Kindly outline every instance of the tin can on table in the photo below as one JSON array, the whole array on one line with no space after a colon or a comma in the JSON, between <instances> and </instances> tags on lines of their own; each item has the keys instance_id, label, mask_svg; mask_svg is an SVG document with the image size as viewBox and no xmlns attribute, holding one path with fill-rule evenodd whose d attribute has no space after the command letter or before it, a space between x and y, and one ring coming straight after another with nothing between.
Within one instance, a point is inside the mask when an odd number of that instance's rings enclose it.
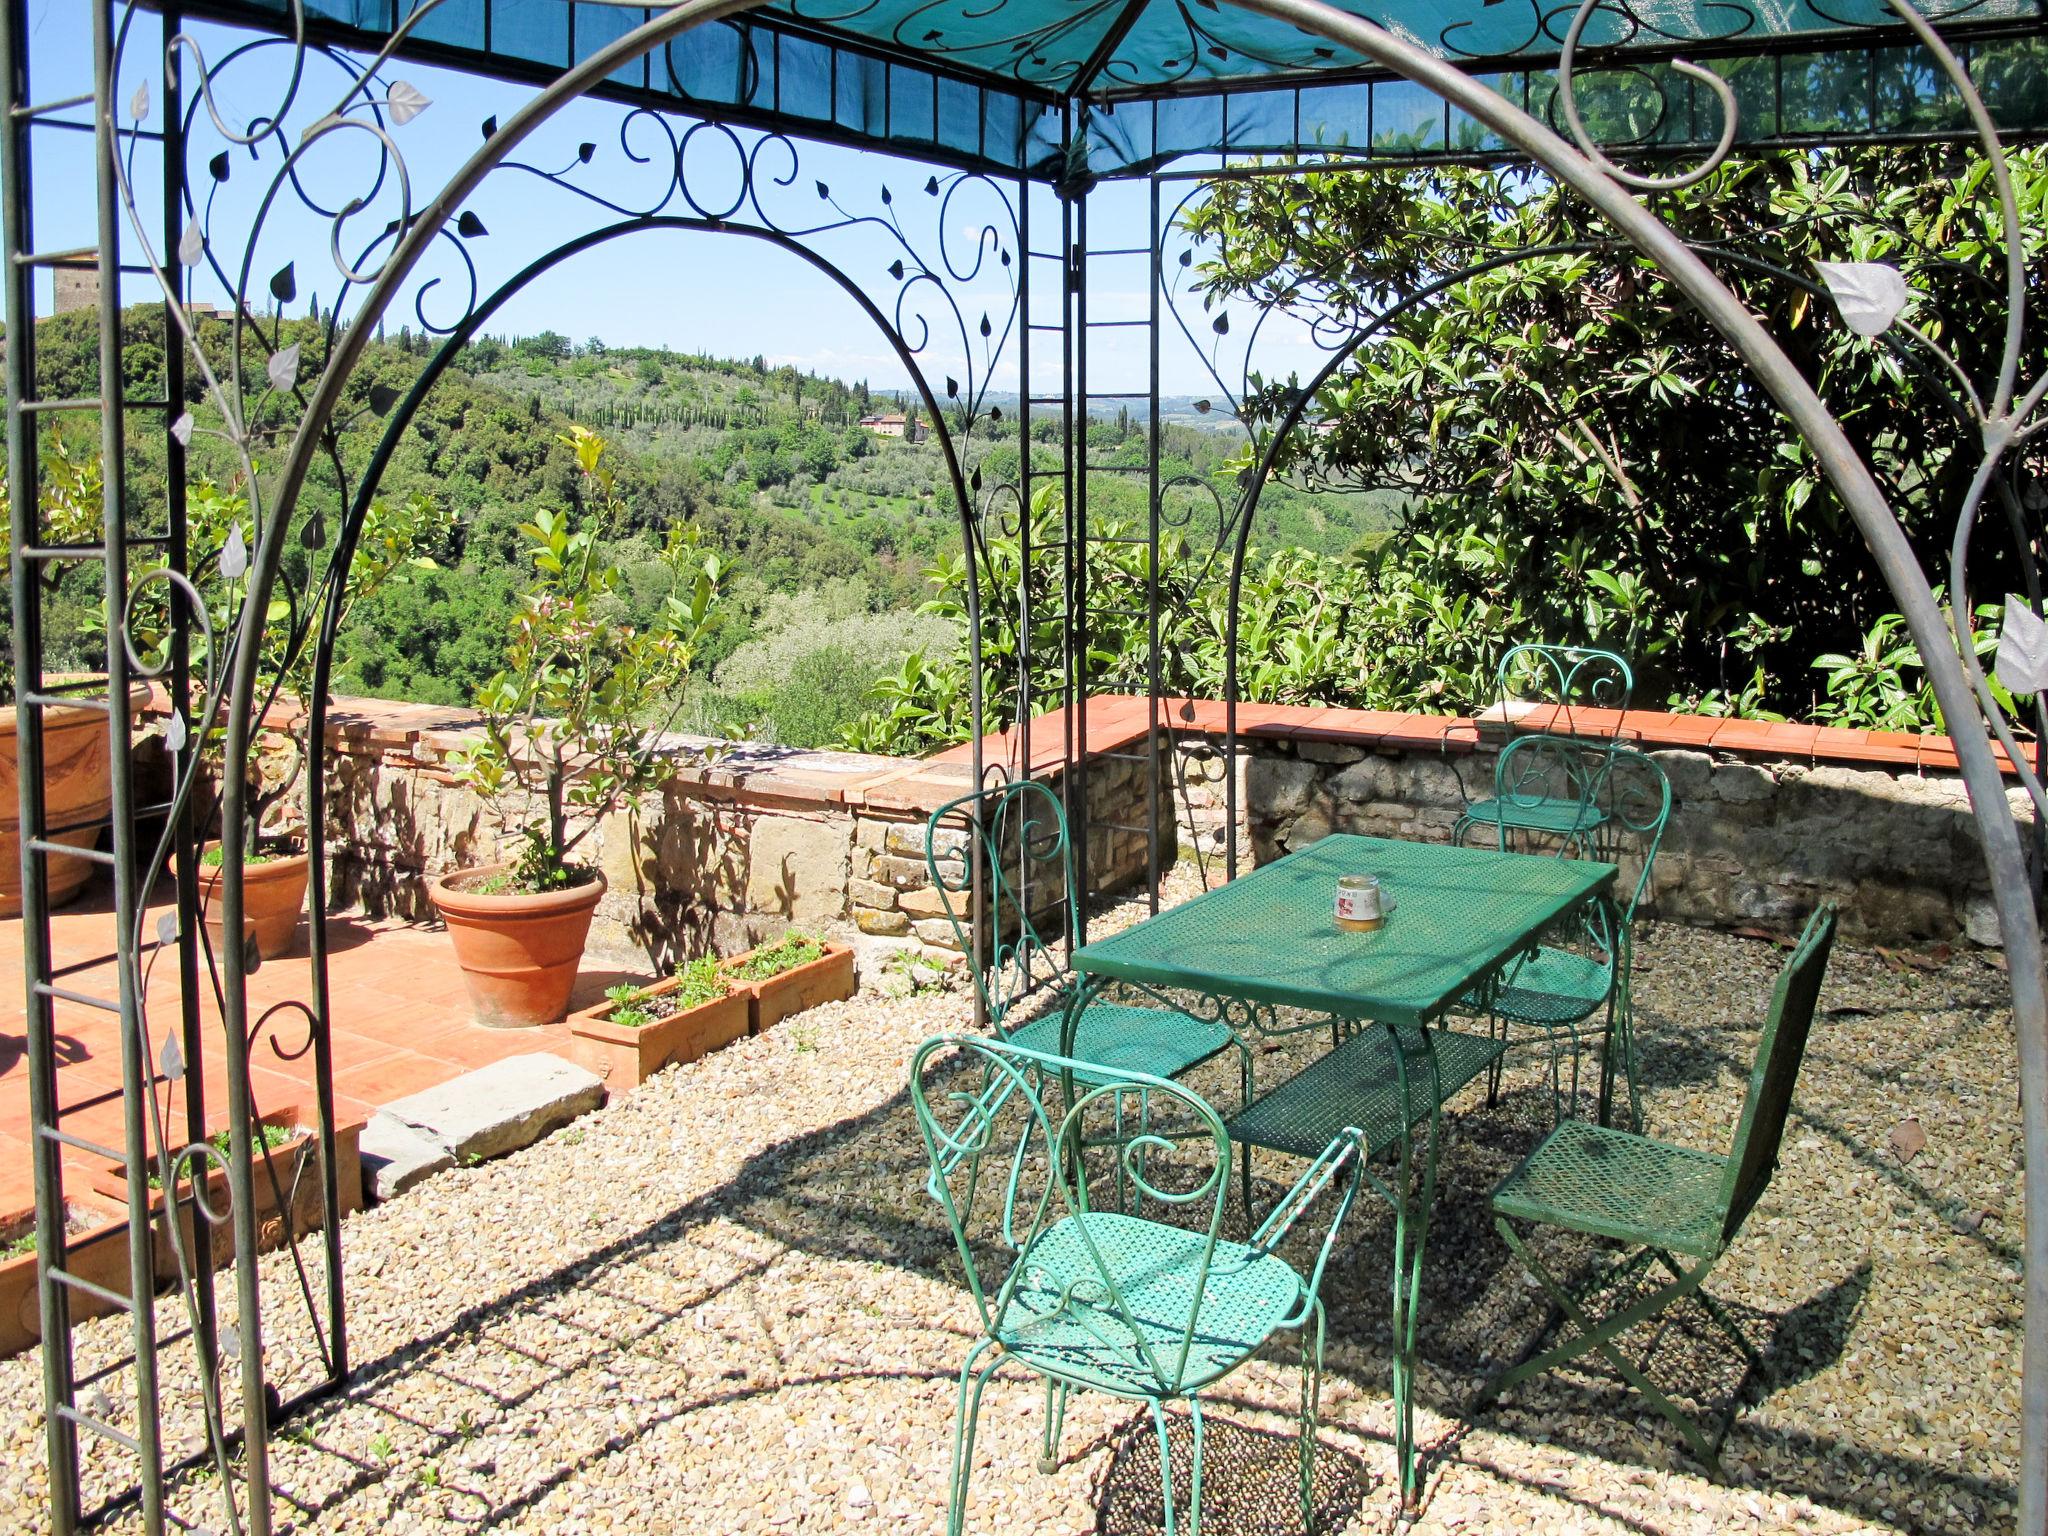
<instances>
[{"instance_id":1,"label":"tin can on table","mask_svg":"<svg viewBox=\"0 0 2048 1536\"><path fill-rule=\"evenodd\" d=\"M1334 915L1336 924L1340 929L1359 932L1375 931L1384 925L1386 908L1380 884L1375 876L1355 874L1340 876L1337 882Z\"/></svg>"}]
</instances>

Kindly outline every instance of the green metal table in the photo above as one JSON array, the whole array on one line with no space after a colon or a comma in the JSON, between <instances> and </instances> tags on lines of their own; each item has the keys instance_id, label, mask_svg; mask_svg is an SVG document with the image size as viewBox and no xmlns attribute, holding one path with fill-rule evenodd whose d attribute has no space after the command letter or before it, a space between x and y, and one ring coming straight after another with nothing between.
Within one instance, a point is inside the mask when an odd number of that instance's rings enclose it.
<instances>
[{"instance_id":1,"label":"green metal table","mask_svg":"<svg viewBox=\"0 0 2048 1536\"><path fill-rule=\"evenodd\" d=\"M1280 1031L1274 1010L1287 1007L1338 1022L1336 1048L1278 1088L1250 1100L1227 1127L1245 1149L1249 1219L1249 1148L1257 1144L1311 1157L1348 1125L1365 1131L1372 1155L1392 1147L1400 1154L1394 1185L1366 1175L1395 1212L1393 1316L1396 1446L1404 1504L1415 1499L1412 1387L1419 1281L1434 1189L1442 1102L1499 1058L1502 1042L1437 1026L1447 1011L1484 1002L1514 962L1533 948L1544 930L1590 902L1607 900L1618 871L1610 863L1334 834L1074 954L1080 980L1069 1001L1062 1044L1071 1049L1074 1023L1091 998L1122 982L1177 995L1164 998L1195 1017L1215 1017L1242 1031ZM1339 929L1333 917L1336 880L1352 873L1377 875L1395 908L1382 929L1368 934ZM1430 1125L1418 1188L1410 1132L1426 1118Z\"/></svg>"}]
</instances>

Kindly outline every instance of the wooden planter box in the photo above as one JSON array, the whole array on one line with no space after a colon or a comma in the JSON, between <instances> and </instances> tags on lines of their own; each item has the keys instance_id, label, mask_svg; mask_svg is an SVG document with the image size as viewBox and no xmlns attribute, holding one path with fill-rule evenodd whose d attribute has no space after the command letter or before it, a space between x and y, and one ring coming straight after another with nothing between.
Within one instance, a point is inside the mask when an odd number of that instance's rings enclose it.
<instances>
[{"instance_id":1,"label":"wooden planter box","mask_svg":"<svg viewBox=\"0 0 2048 1536\"><path fill-rule=\"evenodd\" d=\"M268 1152L268 1164L259 1150L252 1159L252 1179L259 1252L284 1245L285 1224L270 1170L275 1169L277 1185L292 1202L292 1227L302 1235L321 1226L322 1206L317 1131L300 1127L317 1116L315 1110L294 1107L264 1115L263 1124L294 1129L297 1133ZM363 1197L359 1142L362 1120L336 1126L337 1202L342 1215L361 1209ZM159 1280L177 1281L178 1267L163 1218L165 1192L159 1189L148 1190L154 1238L154 1260ZM232 1261L235 1246L232 1219L213 1225L188 1207L186 1213L188 1238L192 1235L190 1222L210 1227L211 1263L217 1268ZM95 1192L126 1207L130 1193L125 1165L106 1165L91 1180ZM225 1215L229 1211L226 1171L212 1166L206 1176L205 1197L212 1209Z\"/></svg>"},{"instance_id":2,"label":"wooden planter box","mask_svg":"<svg viewBox=\"0 0 2048 1536\"><path fill-rule=\"evenodd\" d=\"M609 1001L571 1016L572 1057L599 1076L614 1091L635 1087L669 1065L691 1062L748 1033L751 997L742 984L736 983L728 995L635 1028L611 1023L610 1016L619 1005ZM636 991L627 1007L676 991L682 980L673 976Z\"/></svg>"},{"instance_id":3,"label":"wooden planter box","mask_svg":"<svg viewBox=\"0 0 2048 1536\"><path fill-rule=\"evenodd\" d=\"M127 1213L105 1211L74 1201L67 1201L69 1236L66 1269L87 1281L125 1296L130 1288ZM0 1358L12 1357L40 1343L41 1325L38 1291L38 1254L31 1252L0 1261ZM69 1306L73 1320L92 1318L114 1310L110 1304L83 1290L69 1287ZM34 1228L32 1209L0 1219L0 1241L11 1241Z\"/></svg>"},{"instance_id":4,"label":"wooden planter box","mask_svg":"<svg viewBox=\"0 0 2048 1536\"><path fill-rule=\"evenodd\" d=\"M850 945L827 941L818 960L761 980L747 980L735 974L730 976L736 993L743 991L749 996L750 1019L749 1032L757 1034L791 1016L818 1005L851 997L856 989L854 953ZM743 965L756 951L750 951L724 963L728 973Z\"/></svg>"}]
</instances>

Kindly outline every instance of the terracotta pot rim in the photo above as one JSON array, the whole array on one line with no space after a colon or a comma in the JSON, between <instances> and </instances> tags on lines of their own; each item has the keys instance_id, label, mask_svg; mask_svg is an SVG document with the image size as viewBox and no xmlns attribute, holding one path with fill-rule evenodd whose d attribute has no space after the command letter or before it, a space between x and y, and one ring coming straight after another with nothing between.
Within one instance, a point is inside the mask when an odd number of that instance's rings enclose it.
<instances>
[{"instance_id":1,"label":"terracotta pot rim","mask_svg":"<svg viewBox=\"0 0 2048 1536\"><path fill-rule=\"evenodd\" d=\"M749 958L756 950L771 946L759 945L721 962L720 969L727 977L734 991L771 986L807 972L852 951L852 946L844 941L820 938L821 952L817 958L775 973L767 977L753 978L742 977L732 968Z\"/></svg>"},{"instance_id":2,"label":"terracotta pot rim","mask_svg":"<svg viewBox=\"0 0 2048 1536\"><path fill-rule=\"evenodd\" d=\"M658 1037L664 1031L695 1021L715 1010L734 1009L744 1012L749 1001L746 992L736 989L724 995L637 1027L615 1024L608 1015L617 1005L605 1004L602 1017L596 1009L570 1015L568 1020L572 1033L587 1038L614 1043L627 1044Z\"/></svg>"},{"instance_id":3,"label":"terracotta pot rim","mask_svg":"<svg viewBox=\"0 0 2048 1536\"><path fill-rule=\"evenodd\" d=\"M104 718L97 709L82 705L50 705L44 709L44 730L62 729L86 720L103 722ZM131 721L145 709L153 695L148 684L140 681L130 681L128 713ZM11 740L16 736L18 721L13 708L0 709L0 737ZM46 678L46 682L76 681L86 674Z\"/></svg>"},{"instance_id":4,"label":"terracotta pot rim","mask_svg":"<svg viewBox=\"0 0 2048 1536\"><path fill-rule=\"evenodd\" d=\"M591 870L592 879L564 890L532 893L480 894L467 888L468 883L485 879L510 867L507 861L435 876L429 883L429 896L436 908L444 914L477 919L517 919L547 917L576 912L596 906L609 888L601 871Z\"/></svg>"}]
</instances>

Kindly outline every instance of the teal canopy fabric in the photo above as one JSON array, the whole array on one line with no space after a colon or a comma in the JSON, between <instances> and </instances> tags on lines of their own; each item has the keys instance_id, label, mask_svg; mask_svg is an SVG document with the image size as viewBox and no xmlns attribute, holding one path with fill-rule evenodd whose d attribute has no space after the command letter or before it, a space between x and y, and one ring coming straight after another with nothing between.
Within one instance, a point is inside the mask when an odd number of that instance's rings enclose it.
<instances>
[{"instance_id":1,"label":"teal canopy fabric","mask_svg":"<svg viewBox=\"0 0 2048 1536\"><path fill-rule=\"evenodd\" d=\"M1313 36L1221 0L777 0L746 18L696 29L619 73L607 89L614 95L1012 176L1127 175L1194 154L1266 154L1310 147L1353 156L1488 155L1502 148L1436 98ZM1668 67L1677 54L1729 78L1742 104L1740 136L1750 144L1920 137L1961 130L1957 102L1883 0L1606 0L1585 31L1581 98L1600 102L1612 138L1674 148L1713 141L1721 123L1709 94ZM1576 6L1573 0L1335 0L1338 5L1478 74L1519 104L1554 119L1554 62ZM448 0L418 25L406 50L477 71L543 80L644 22L662 8L575 0ZM2014 135L2048 131L2048 24L2041 0L1922 0L1922 10L1960 45L1995 116ZM412 8L413 0L305 0L321 36L348 48L374 48ZM187 11L276 29L287 10L286 0L188 0ZM1086 166L1070 163L1061 151L1064 103L1086 108Z\"/></svg>"}]
</instances>

